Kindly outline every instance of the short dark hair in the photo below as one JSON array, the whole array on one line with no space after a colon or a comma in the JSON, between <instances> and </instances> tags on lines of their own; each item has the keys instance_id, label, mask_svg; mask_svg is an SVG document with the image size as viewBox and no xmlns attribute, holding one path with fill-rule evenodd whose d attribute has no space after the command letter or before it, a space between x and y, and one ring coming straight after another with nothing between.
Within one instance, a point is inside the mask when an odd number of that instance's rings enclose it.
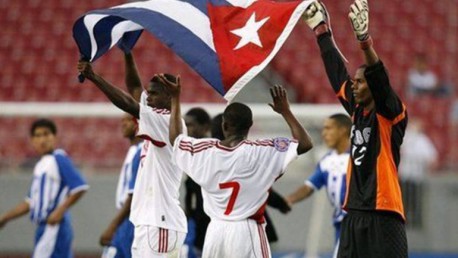
<instances>
[{"instance_id":1,"label":"short dark hair","mask_svg":"<svg viewBox=\"0 0 458 258\"><path fill-rule=\"evenodd\" d=\"M189 110L186 114L186 116L190 116L194 118L200 126L201 125L210 125L211 123L211 119L209 115L203 108L197 107Z\"/></svg>"},{"instance_id":2,"label":"short dark hair","mask_svg":"<svg viewBox=\"0 0 458 258\"><path fill-rule=\"evenodd\" d=\"M222 113L217 115L212 119L211 131L211 135L212 137L220 140L224 140L225 139L224 134L222 129L222 125L223 115Z\"/></svg>"},{"instance_id":3,"label":"short dark hair","mask_svg":"<svg viewBox=\"0 0 458 258\"><path fill-rule=\"evenodd\" d=\"M329 118L333 120L341 127L345 127L348 131L349 132L351 131L352 123L351 119L349 116L342 113L338 113L330 116Z\"/></svg>"},{"instance_id":4,"label":"short dark hair","mask_svg":"<svg viewBox=\"0 0 458 258\"><path fill-rule=\"evenodd\" d=\"M228 126L233 128L237 132L247 132L253 124L252 113L251 109L247 105L235 102L227 106L223 114L224 121L226 122Z\"/></svg>"},{"instance_id":5,"label":"short dark hair","mask_svg":"<svg viewBox=\"0 0 458 258\"><path fill-rule=\"evenodd\" d=\"M166 86L163 84L159 78L159 76L160 75L156 74L150 79L151 86L159 87L162 90L160 91L164 91L168 93ZM164 76L166 79L174 83L178 82L177 81L177 78L173 75L165 73Z\"/></svg>"},{"instance_id":6,"label":"short dark hair","mask_svg":"<svg viewBox=\"0 0 458 258\"><path fill-rule=\"evenodd\" d=\"M44 118L42 118L35 120L32 124L30 130L30 135L33 136L34 136L35 130L40 127L44 127L49 129L50 130L52 134L56 135L57 133L57 128L55 124L52 120Z\"/></svg>"},{"instance_id":7,"label":"short dark hair","mask_svg":"<svg viewBox=\"0 0 458 258\"><path fill-rule=\"evenodd\" d=\"M173 75L166 73L163 74L166 79L174 83L178 82L177 81L177 78ZM157 83L161 84L162 86L162 83L159 78L159 75L155 74L151 79L150 82Z\"/></svg>"}]
</instances>

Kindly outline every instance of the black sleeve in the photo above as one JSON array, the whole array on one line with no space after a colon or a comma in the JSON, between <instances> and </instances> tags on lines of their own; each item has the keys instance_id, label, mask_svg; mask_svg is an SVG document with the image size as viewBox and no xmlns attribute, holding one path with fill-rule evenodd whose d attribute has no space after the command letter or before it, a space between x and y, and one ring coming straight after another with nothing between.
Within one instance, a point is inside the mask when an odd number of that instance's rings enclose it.
<instances>
[{"instance_id":1,"label":"black sleeve","mask_svg":"<svg viewBox=\"0 0 458 258\"><path fill-rule=\"evenodd\" d=\"M289 206L282 196L272 189L269 194L269 196L267 200L267 204L270 206L279 210L283 213L290 211L290 207Z\"/></svg>"},{"instance_id":2,"label":"black sleeve","mask_svg":"<svg viewBox=\"0 0 458 258\"><path fill-rule=\"evenodd\" d=\"M353 96L351 90L351 78L348 73L341 55L336 47L331 35L332 34L328 32L318 36L317 41L320 48L322 59L323 60L327 75L331 85L339 100L348 113L352 116L354 109L354 105Z\"/></svg>"},{"instance_id":3,"label":"black sleeve","mask_svg":"<svg viewBox=\"0 0 458 258\"><path fill-rule=\"evenodd\" d=\"M373 65L366 68L365 73L365 77L375 103L375 108L377 113L390 120L396 119L397 117L405 112L405 107L400 99L391 87L388 75L383 63L380 61Z\"/></svg>"}]
</instances>

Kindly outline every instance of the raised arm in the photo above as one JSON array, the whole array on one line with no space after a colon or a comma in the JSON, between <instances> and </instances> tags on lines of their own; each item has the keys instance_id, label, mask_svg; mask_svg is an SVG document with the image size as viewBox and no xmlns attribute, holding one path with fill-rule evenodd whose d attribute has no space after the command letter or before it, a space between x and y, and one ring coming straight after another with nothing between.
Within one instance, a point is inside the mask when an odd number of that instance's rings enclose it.
<instances>
[{"instance_id":1,"label":"raised arm","mask_svg":"<svg viewBox=\"0 0 458 258\"><path fill-rule=\"evenodd\" d=\"M367 0L355 0L355 2L351 5L349 15L348 15L354 32L364 56L366 67L364 74L368 86L372 94L374 100L376 112L389 119L394 120L397 118L402 119L405 115L405 107L397 95L392 88L390 82L387 72L383 64L379 58L373 47L373 41L369 33L369 8Z\"/></svg>"},{"instance_id":2,"label":"raised arm","mask_svg":"<svg viewBox=\"0 0 458 258\"><path fill-rule=\"evenodd\" d=\"M360 47L364 54L365 63L368 67L374 65L379 62L378 56L372 46L372 39L369 34L369 8L367 0L356 0L350 7L350 11L348 16L350 20L352 27L356 37L360 44Z\"/></svg>"},{"instance_id":3,"label":"raised arm","mask_svg":"<svg viewBox=\"0 0 458 258\"><path fill-rule=\"evenodd\" d=\"M140 102L140 100L141 94L143 90L140 77L138 73L138 70L132 53L130 52L124 54L125 64L125 83L127 87L127 89L130 95L138 102Z\"/></svg>"},{"instance_id":4,"label":"raised arm","mask_svg":"<svg viewBox=\"0 0 458 258\"><path fill-rule=\"evenodd\" d=\"M114 105L126 112L139 119L139 103L135 99L125 92L105 81L102 77L98 75L93 72L92 67L90 63L86 61L78 61L78 71L82 73L86 78L94 83L108 98Z\"/></svg>"},{"instance_id":5,"label":"raised arm","mask_svg":"<svg viewBox=\"0 0 458 258\"><path fill-rule=\"evenodd\" d=\"M277 85L271 88L270 91L273 101L273 103L269 103L273 110L278 113L281 114L287 123L291 131L293 138L298 140L299 144L297 150L298 155L305 153L313 147L312 141L310 136L291 111L288 100L286 91L281 85Z\"/></svg>"},{"instance_id":6,"label":"raised arm","mask_svg":"<svg viewBox=\"0 0 458 258\"><path fill-rule=\"evenodd\" d=\"M180 100L181 88L180 77L178 74L176 83L169 81L163 74L159 74L159 78L166 87L170 94L171 98L171 111L169 127L169 140L173 147L175 140L179 135L183 133L183 128L181 118L181 111Z\"/></svg>"},{"instance_id":7,"label":"raised arm","mask_svg":"<svg viewBox=\"0 0 458 258\"><path fill-rule=\"evenodd\" d=\"M307 24L314 32L317 38L317 42L319 46L322 58L329 81L334 91L348 113L352 113L351 77L350 77L346 68L344 58L340 51L337 47L333 38L328 20L329 15L326 10L324 4L319 1L314 1L307 9L304 15L305 20Z\"/></svg>"}]
</instances>

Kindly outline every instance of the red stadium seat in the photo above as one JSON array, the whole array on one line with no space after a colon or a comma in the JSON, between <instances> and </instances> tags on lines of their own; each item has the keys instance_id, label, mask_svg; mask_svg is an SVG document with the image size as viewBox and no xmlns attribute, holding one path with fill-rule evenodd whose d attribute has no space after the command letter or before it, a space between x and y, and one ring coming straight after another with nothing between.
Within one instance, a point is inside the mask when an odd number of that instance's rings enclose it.
<instances>
[{"instance_id":1,"label":"red stadium seat","mask_svg":"<svg viewBox=\"0 0 458 258\"><path fill-rule=\"evenodd\" d=\"M42 8L43 1L36 0L0 1L2 32L3 37L0 43L0 65L2 69L0 76L0 101L45 101L106 102L107 98L91 85L77 83L75 66L78 58L78 51L72 37L71 27L76 19L86 11L121 4L116 0L98 0L88 1L66 0L46 0L46 8ZM371 1L371 31L378 53L390 71L392 85L400 96L404 96L406 75L416 52L427 52L431 67L439 74L444 74L448 71L457 71L457 54L451 50L453 46L447 32L457 28L449 26L447 15L449 8L456 8L451 1L423 0L407 1L403 0ZM301 102L322 103L336 103L324 70L314 35L302 20L296 27L270 66L295 89ZM124 146L125 142L113 128L117 127L118 121L107 119L73 119L65 118L58 124L71 135L62 142L79 163L88 160L94 164L119 162L123 155L123 149L115 146ZM151 35L144 33L134 50L142 81L147 82L153 74L160 72L180 73L187 85L192 85L193 91L183 91L183 102L221 102L222 98L180 59ZM347 17L348 1L326 1L332 20L335 40L349 61L347 65L351 77L363 59L352 33ZM450 103L444 103L444 99L435 99L431 97L422 97L409 102L408 106L410 115L428 119L431 124L432 137L436 145L446 146L449 126L448 117ZM30 149L26 137L30 119L14 119L0 117L0 136L9 131L13 131L14 146L11 151L0 147L0 153L8 158L14 157L25 158L22 148ZM110 53L103 57L94 64L94 69L116 85L124 88L124 71L122 53L114 48ZM99 126L110 132L93 140ZM458 88L458 75L450 75L454 85ZM81 128L82 134L71 134L71 128ZM87 148L94 148L95 155L88 154ZM448 150L444 147L440 147L443 154ZM2 137L8 144L9 138Z\"/></svg>"}]
</instances>

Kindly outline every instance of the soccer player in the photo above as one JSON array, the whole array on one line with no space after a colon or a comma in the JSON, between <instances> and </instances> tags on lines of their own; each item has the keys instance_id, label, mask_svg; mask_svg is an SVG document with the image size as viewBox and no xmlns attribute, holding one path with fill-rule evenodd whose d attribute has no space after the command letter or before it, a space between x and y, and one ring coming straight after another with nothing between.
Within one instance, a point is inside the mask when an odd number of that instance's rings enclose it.
<instances>
[{"instance_id":1,"label":"soccer player","mask_svg":"<svg viewBox=\"0 0 458 258\"><path fill-rule=\"evenodd\" d=\"M162 76L161 80L167 85L172 96L172 103L170 127L170 142L174 142L173 161L201 186L205 212L210 216L211 221L207 229L203 252L203 258L218 257L270 257L270 250L264 230L265 225L263 215L270 188L277 178L283 174L287 165L299 155L304 153L313 147L309 136L290 110L286 92L282 87L278 86L272 89L273 104L270 104L273 110L281 114L289 126L295 140L280 137L278 138L252 141L246 139L252 123L252 114L249 107L240 103L233 103L226 107L223 116L223 128L225 140L221 141L211 138L197 139L183 135L183 130L180 121L180 82L172 83Z\"/></svg>"},{"instance_id":2,"label":"soccer player","mask_svg":"<svg viewBox=\"0 0 458 258\"><path fill-rule=\"evenodd\" d=\"M291 207L285 198L272 188L269 191L267 202L267 206L274 208L281 212L283 215L291 211ZM264 214L266 225L265 230L268 241L271 246L279 240L277 233L274 226L273 222L268 213L268 209L265 209ZM213 118L211 127L212 137L220 140L224 140L224 133L222 127L222 121L223 113L217 115Z\"/></svg>"},{"instance_id":3,"label":"soccer player","mask_svg":"<svg viewBox=\"0 0 458 258\"><path fill-rule=\"evenodd\" d=\"M326 146L331 149L319 162L313 174L306 180L304 184L286 198L292 207L292 205L309 197L317 190L324 186L326 187L329 200L334 208L333 219L333 224L335 228L335 243L334 256L336 258L340 234L341 223L346 213L341 208L344 201L346 189L346 173L350 156L350 143L349 139L352 123L351 118L344 114L334 114L325 120L322 132L322 137Z\"/></svg>"},{"instance_id":4,"label":"soccer player","mask_svg":"<svg viewBox=\"0 0 458 258\"><path fill-rule=\"evenodd\" d=\"M210 219L205 213L203 207L203 201L201 187L197 184L188 176L185 181L185 187L186 191L185 198L185 210L188 217L188 234L184 243L189 247L187 258L197 257L201 257L205 236ZM208 138L211 124L211 119L208 113L204 109L197 107L189 110L184 117L185 123L188 131L188 135L197 139L204 138Z\"/></svg>"},{"instance_id":5,"label":"soccer player","mask_svg":"<svg viewBox=\"0 0 458 258\"><path fill-rule=\"evenodd\" d=\"M131 258L131 250L134 234L134 226L129 220L130 208L131 210L132 195L134 190L135 182L140 161L140 155L142 147L142 140L135 136L137 127L134 118L130 115L127 114L122 117L121 126L123 136L128 139L131 145L124 160L118 182L116 193L116 207L118 212L104 232L102 234L100 238L100 245L105 246L102 258Z\"/></svg>"},{"instance_id":6,"label":"soccer player","mask_svg":"<svg viewBox=\"0 0 458 258\"><path fill-rule=\"evenodd\" d=\"M363 53L365 64L358 68L353 80L348 74L341 56L333 41L326 10L320 2L316 1L306 11L306 23L315 32L327 74L333 89L343 106L353 119L353 123L351 135L351 159L347 176L347 192L343 208L349 212L342 222L340 242L338 257L362 257L366 258L377 257L407 257L407 242L405 228L405 218L398 177L398 166L400 159L400 146L403 140L407 122L407 112L404 104L392 89L385 67L373 48L373 42L369 32L369 10L367 0L357 0L351 5L349 16L353 30L359 43L359 47Z\"/></svg>"},{"instance_id":7,"label":"soccer player","mask_svg":"<svg viewBox=\"0 0 458 258\"><path fill-rule=\"evenodd\" d=\"M69 208L77 202L83 195L89 187L79 171L75 167L70 159L62 149L56 149L57 141L57 127L53 121L46 119L38 119L32 123L30 132L32 145L41 158L34 167L32 183L28 194L25 200L9 211L0 217L0 228L10 221L29 213L31 221L37 225L35 236L35 242L33 254L33 258L45 258L56 257L69 258L73 257L71 246L73 235L70 217Z\"/></svg>"},{"instance_id":8,"label":"soccer player","mask_svg":"<svg viewBox=\"0 0 458 258\"><path fill-rule=\"evenodd\" d=\"M86 78L94 83L112 102L116 106L138 119L138 129L137 136L145 139L140 168L137 175L131 206L130 220L135 226L132 248L132 257L144 258L159 257L178 257L187 232L186 216L179 204L179 188L183 172L171 163L172 147L168 137L171 97L158 75L153 76L145 93L139 83L127 85L130 93L141 92L140 102L127 93L105 81L102 77L93 72L90 62L79 61L78 69ZM176 76L166 74L167 78L172 81L176 81ZM185 129L184 121L181 120Z\"/></svg>"}]
</instances>

